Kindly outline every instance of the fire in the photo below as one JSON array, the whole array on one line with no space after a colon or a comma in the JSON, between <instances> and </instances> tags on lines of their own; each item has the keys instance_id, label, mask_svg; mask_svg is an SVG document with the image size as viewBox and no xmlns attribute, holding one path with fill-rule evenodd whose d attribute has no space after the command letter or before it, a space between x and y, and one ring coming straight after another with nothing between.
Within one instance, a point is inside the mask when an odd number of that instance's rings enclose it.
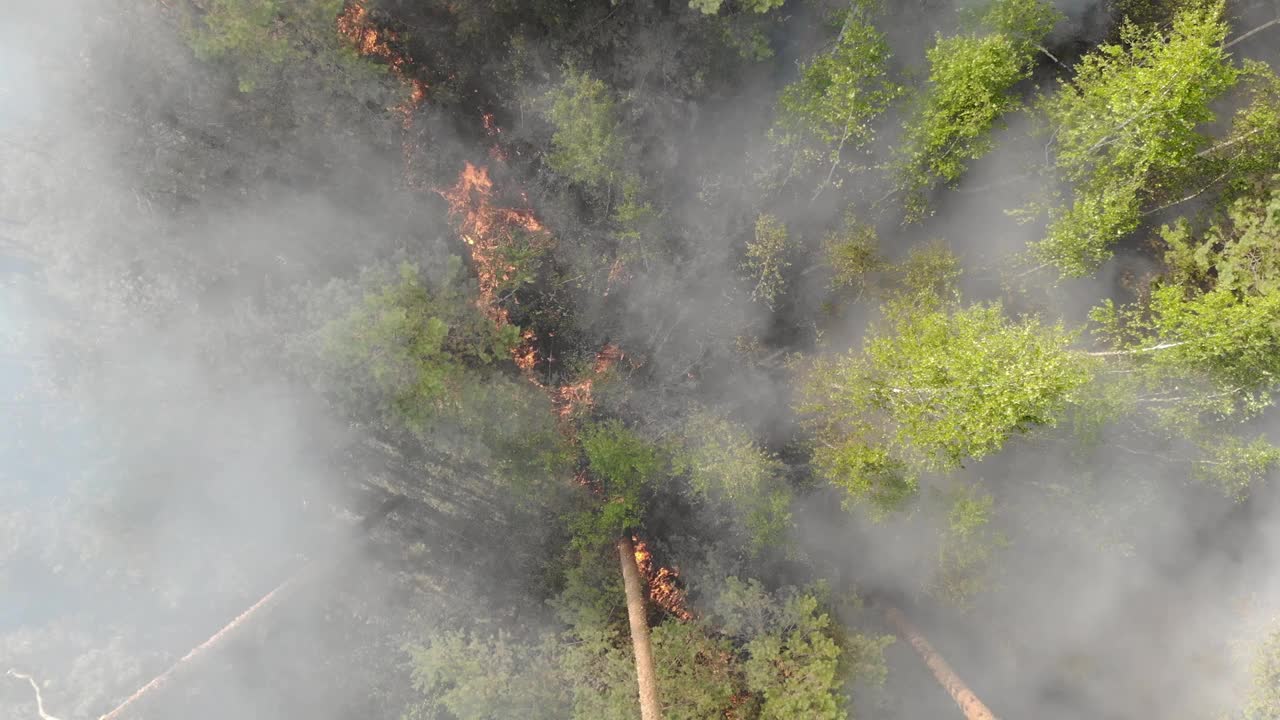
<instances>
[{"instance_id":1,"label":"fire","mask_svg":"<svg viewBox=\"0 0 1280 720\"><path fill-rule=\"evenodd\" d=\"M603 294L606 296L610 293L614 285L620 282L624 282L630 279L630 275L627 271L620 257L612 263L607 277L606 288Z\"/></svg>"},{"instance_id":2,"label":"fire","mask_svg":"<svg viewBox=\"0 0 1280 720\"><path fill-rule=\"evenodd\" d=\"M401 124L406 133L412 129L415 112L426 99L427 84L419 78L409 76L409 71L413 62L411 56L393 47L400 39L398 34L391 30L377 28L370 17L364 0L356 0L344 8L336 20L337 31L351 43L358 54L364 57L378 59L386 63L392 75L408 87L409 93L406 99L390 109L401 117ZM411 187L416 186L412 171L412 157L415 145L407 136L402 145L402 152L405 162L404 178Z\"/></svg>"},{"instance_id":3,"label":"fire","mask_svg":"<svg viewBox=\"0 0 1280 720\"><path fill-rule=\"evenodd\" d=\"M556 390L553 398L562 419L568 419L579 407L590 407L593 403L592 389L594 381L613 367L624 355L618 347L610 343L605 345L597 354L590 376L575 383L561 386Z\"/></svg>"},{"instance_id":4,"label":"fire","mask_svg":"<svg viewBox=\"0 0 1280 720\"><path fill-rule=\"evenodd\" d=\"M523 371L527 373L532 371L537 361L537 351L533 344L537 338L531 330L524 330L521 334L522 342L513 352L515 364Z\"/></svg>"},{"instance_id":5,"label":"fire","mask_svg":"<svg viewBox=\"0 0 1280 720\"><path fill-rule=\"evenodd\" d=\"M518 241L517 233L529 233L531 243L546 244L551 238L529 207L528 197L521 193L524 209L498 207L493 203L494 184L487 168L466 162L453 188L435 190L448 202L450 216L457 219L459 236L467 245L479 284L478 303L497 324L509 323L509 313L501 306L497 291L518 269L504 260L501 252ZM406 131L411 127L413 112L425 98L426 86L420 80L406 78L405 70L411 59L391 47L398 38L393 31L380 32L371 24L363 0L357 0L345 9L338 21L338 30L352 41L362 55L381 58L389 64L394 75L411 82L411 98L402 108ZM653 568L652 557L643 542L635 540L637 565L648 581L650 600L670 614L685 621L693 617L685 607L685 593L677 586L678 571L667 567ZM593 405L593 382L625 356L616 345L607 344L597 353L590 377L548 391L561 418L567 421L578 408ZM538 358L533 331L524 330L520 344L512 350L513 360L530 382L544 388L532 375ZM487 136L496 139L488 152L494 160L505 161L508 156L497 139L502 131L491 112L480 117ZM609 285L627 278L620 259L610 268ZM599 488L584 470L574 479L583 486L598 493ZM406 178L412 146L405 140Z\"/></svg>"},{"instance_id":6,"label":"fire","mask_svg":"<svg viewBox=\"0 0 1280 720\"><path fill-rule=\"evenodd\" d=\"M635 549L635 559L642 575L647 578L650 600L668 613L682 620L687 621L693 618L686 606L686 598L684 592L677 584L679 576L678 571L668 567L659 567L655 571L651 553L644 542L633 535L632 538Z\"/></svg>"},{"instance_id":7,"label":"fire","mask_svg":"<svg viewBox=\"0 0 1280 720\"><path fill-rule=\"evenodd\" d=\"M487 168L476 166L468 162L460 174L457 183L451 188L437 191L448 203L451 216L459 219L459 233L468 247L477 275L479 287L479 303L494 320L500 323L508 323L508 314L498 303L497 290L503 282L510 280L517 267L503 261L502 250L514 244L518 232L530 233L530 242L541 244L550 241L545 229L529 209L500 208L493 204L493 184ZM517 357L530 358L531 349L523 350L517 348ZM531 340L533 335L528 335L525 340Z\"/></svg>"},{"instance_id":8,"label":"fire","mask_svg":"<svg viewBox=\"0 0 1280 720\"><path fill-rule=\"evenodd\" d=\"M384 60L398 76L404 76L405 68L412 62L408 56L393 49L390 44L399 40L398 34L392 31L377 29L370 18L364 0L356 0L345 7L337 20L337 28L339 33L350 40L359 54L365 57L374 57Z\"/></svg>"}]
</instances>

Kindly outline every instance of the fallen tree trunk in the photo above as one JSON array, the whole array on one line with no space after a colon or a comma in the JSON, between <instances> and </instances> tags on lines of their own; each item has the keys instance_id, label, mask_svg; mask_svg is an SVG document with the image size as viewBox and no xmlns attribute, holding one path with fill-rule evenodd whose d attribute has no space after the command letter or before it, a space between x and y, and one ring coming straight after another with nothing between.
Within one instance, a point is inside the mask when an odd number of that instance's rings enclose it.
<instances>
[{"instance_id":1,"label":"fallen tree trunk","mask_svg":"<svg viewBox=\"0 0 1280 720\"><path fill-rule=\"evenodd\" d=\"M885 616L898 633L915 649L937 680L961 708L967 720L998 720L993 713L959 677L923 636L896 607L888 607L885 612Z\"/></svg>"},{"instance_id":2,"label":"fallen tree trunk","mask_svg":"<svg viewBox=\"0 0 1280 720\"><path fill-rule=\"evenodd\" d=\"M642 720L661 720L662 715L658 695L647 616L645 583L637 565L634 545L630 537L623 537L617 544L625 591L630 630L635 660L639 699Z\"/></svg>"},{"instance_id":3,"label":"fallen tree trunk","mask_svg":"<svg viewBox=\"0 0 1280 720\"><path fill-rule=\"evenodd\" d=\"M165 670L140 688L110 711L100 716L98 720L117 720L137 702L155 690L165 685L191 661L221 645L243 627L246 622L270 606L277 605L293 590L330 568L340 564L347 557L347 553L340 553L337 557L325 556L311 562L285 580L236 617L210 637L173 663ZM404 496L394 496L381 504L379 508L363 518L359 525L359 538L367 533L397 507L405 502Z\"/></svg>"}]
</instances>

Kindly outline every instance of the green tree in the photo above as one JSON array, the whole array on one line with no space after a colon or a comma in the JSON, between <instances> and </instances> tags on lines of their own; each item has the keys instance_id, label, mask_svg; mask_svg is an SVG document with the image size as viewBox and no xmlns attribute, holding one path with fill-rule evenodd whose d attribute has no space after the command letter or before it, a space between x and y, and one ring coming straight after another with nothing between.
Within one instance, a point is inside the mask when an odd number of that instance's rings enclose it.
<instances>
[{"instance_id":1,"label":"green tree","mask_svg":"<svg viewBox=\"0 0 1280 720\"><path fill-rule=\"evenodd\" d=\"M570 450L556 425L551 399L515 374L511 351L520 341L520 328L493 320L475 302L475 286L463 279L461 262L453 257L431 277L412 263L368 269L355 281L335 280L322 287L307 289L303 298L313 326L291 343L300 365L318 390L328 396L339 412L371 427L385 437L413 440L421 445L485 458L523 499L538 504L570 460Z\"/></svg>"},{"instance_id":2,"label":"green tree","mask_svg":"<svg viewBox=\"0 0 1280 720\"><path fill-rule=\"evenodd\" d=\"M343 0L212 0L202 5L203 13L187 24L188 41L198 56L205 59L225 61L234 67L241 91L251 92L264 83L289 73L320 70L319 75L349 91L380 87L385 69L360 56L355 49L335 28L335 23L344 6Z\"/></svg>"},{"instance_id":3,"label":"green tree","mask_svg":"<svg viewBox=\"0 0 1280 720\"><path fill-rule=\"evenodd\" d=\"M663 717L684 720L722 716L741 687L733 662L732 647L725 639L716 637L700 624L669 621L654 628L652 635L657 681L663 692ZM606 631L595 631L566 643L563 660L566 674L575 679L573 719L578 720L632 720L639 715L632 661L625 645L614 635Z\"/></svg>"},{"instance_id":4,"label":"green tree","mask_svg":"<svg viewBox=\"0 0 1280 720\"><path fill-rule=\"evenodd\" d=\"M1221 0L1192 4L1177 14L1168 33L1126 24L1119 44L1104 44L1080 61L1075 78L1042 103L1052 129L1050 144L1061 179L1073 185L1074 197L1068 207L1051 209L1046 237L1032 248L1035 254L1068 275L1086 275L1109 257L1115 241L1137 228L1145 202L1170 196L1187 185L1185 169L1194 165L1210 140L1197 129L1214 117L1210 104L1235 84L1239 76L1221 45L1227 31Z\"/></svg>"},{"instance_id":5,"label":"green tree","mask_svg":"<svg viewBox=\"0 0 1280 720\"><path fill-rule=\"evenodd\" d=\"M867 289L876 287L876 276L888 267L880 252L878 235L874 226L859 222L855 214L847 212L840 228L828 234L824 239L823 247L826 255L826 261L831 273L831 290L854 291L859 298Z\"/></svg>"},{"instance_id":6,"label":"green tree","mask_svg":"<svg viewBox=\"0 0 1280 720\"><path fill-rule=\"evenodd\" d=\"M782 546L791 525L790 492L781 479L783 467L779 460L753 443L743 427L709 411L696 411L685 424L673 464L677 472L687 473L692 489L704 498L726 502L734 510L746 532L750 549L755 554L767 548Z\"/></svg>"},{"instance_id":7,"label":"green tree","mask_svg":"<svg viewBox=\"0 0 1280 720\"><path fill-rule=\"evenodd\" d=\"M643 492L655 480L665 461L656 447L618 420L609 420L587 427L581 434L581 445L593 477L599 484L600 493L604 499L603 505L591 509L580 515L574 526L575 543L584 548L611 544L617 538L638 528L643 520L644 511Z\"/></svg>"},{"instance_id":8,"label":"green tree","mask_svg":"<svg viewBox=\"0 0 1280 720\"><path fill-rule=\"evenodd\" d=\"M452 257L439 282L429 283L415 264L402 263L394 274L381 270L367 271L356 288L336 281L311 301L323 303L320 312L331 313L333 301L348 306L339 318L328 320L314 336L320 355L320 376L322 387L333 393L348 408L374 407L384 421L423 435L440 417L455 416L492 376L491 369L509 357L509 350L519 342L519 328L495 322L477 308L461 279L461 261Z\"/></svg>"},{"instance_id":9,"label":"green tree","mask_svg":"<svg viewBox=\"0 0 1280 720\"><path fill-rule=\"evenodd\" d=\"M893 639L845 632L835 624L820 592L787 588L770 593L757 581L730 577L711 588L707 617L688 621L669 620L652 629L656 676L663 693L663 716L679 720L699 720L731 713L742 720L778 720L800 717L845 719L849 678L877 686L885 677L883 650ZM426 718L442 710L461 720L486 720L511 717L569 717L578 720L633 720L639 713L632 660L624 635L611 622L573 625L570 629L521 642L501 633L490 637L453 631L436 634L408 647L414 687L423 696L407 713L408 718ZM613 601L618 605L621 593L615 589Z\"/></svg>"},{"instance_id":10,"label":"green tree","mask_svg":"<svg viewBox=\"0 0 1280 720\"><path fill-rule=\"evenodd\" d=\"M1280 202L1280 181L1277 177L1266 191L1239 199L1216 220L1198 232L1185 220L1163 229L1169 273L1153 285L1146 302L1117 310L1108 301L1093 312L1101 332L1120 349L1109 352L1133 366L1126 381L1140 404L1145 396L1151 398L1152 415L1169 434L1195 440L1206 456L1196 461L1197 473L1238 495L1280 460L1280 451L1262 437L1250 442L1233 435L1234 424L1254 416L1273 405L1280 369ZM1180 388L1171 398L1167 387Z\"/></svg>"},{"instance_id":11,"label":"green tree","mask_svg":"<svg viewBox=\"0 0 1280 720\"><path fill-rule=\"evenodd\" d=\"M884 681L883 649L893 642L891 636L871 637L855 633L841 637L823 603L823 593L786 588L770 594L758 581L728 577L717 590L709 606L710 621L741 648L742 667L753 703L743 717L776 720L800 717L840 720L848 717L846 681L853 677L874 685Z\"/></svg>"},{"instance_id":12,"label":"green tree","mask_svg":"<svg viewBox=\"0 0 1280 720\"><path fill-rule=\"evenodd\" d=\"M785 279L783 273L790 265L791 241L787 227L773 215L761 214L756 220L753 239L747 243L745 259L740 268L755 283L751 294L752 300L763 300L772 310L779 295L785 293Z\"/></svg>"},{"instance_id":13,"label":"green tree","mask_svg":"<svg viewBox=\"0 0 1280 720\"><path fill-rule=\"evenodd\" d=\"M979 158L992 148L991 132L1000 118L1020 105L1014 89L1015 84L1030 76L1041 41L1062 16L1048 3L1038 0L995 0L980 18L985 34L973 33L938 39L927 55L930 67L928 83L906 128L898 172L899 188L904 191L908 219L918 219L925 213L926 193L938 180L951 184L960 178L968 161Z\"/></svg>"},{"instance_id":14,"label":"green tree","mask_svg":"<svg viewBox=\"0 0 1280 720\"><path fill-rule=\"evenodd\" d=\"M606 84L586 73L569 68L565 72L562 83L547 94L548 107L547 116L555 129L552 137L553 151L547 159L551 167L575 182L590 186L609 186L622 178L623 144L615 102Z\"/></svg>"},{"instance_id":15,"label":"green tree","mask_svg":"<svg viewBox=\"0 0 1280 720\"><path fill-rule=\"evenodd\" d=\"M523 644L503 632L491 637L478 637L454 631L444 633L425 643L408 646L412 685L424 698L410 707L404 717L410 720L437 718L442 711L459 720L503 720L517 717L535 720L558 720L568 716L572 697L557 661L560 649L553 635Z\"/></svg>"},{"instance_id":16,"label":"green tree","mask_svg":"<svg viewBox=\"0 0 1280 720\"><path fill-rule=\"evenodd\" d=\"M742 9L752 13L767 13L771 10L780 8L786 0L741 0ZM724 4L724 0L689 0L689 7L707 15L713 15L719 12Z\"/></svg>"},{"instance_id":17,"label":"green tree","mask_svg":"<svg viewBox=\"0 0 1280 720\"><path fill-rule=\"evenodd\" d=\"M960 608L969 608L975 596L992 588L996 567L996 554L1009 543L1005 535L991 526L995 497L978 486L961 485L942 493L942 499L948 507L946 522L938 537L938 560L930 590L937 597Z\"/></svg>"},{"instance_id":18,"label":"green tree","mask_svg":"<svg viewBox=\"0 0 1280 720\"><path fill-rule=\"evenodd\" d=\"M1249 692L1243 716L1244 720L1280 720L1280 626L1271 630L1260 643L1255 655L1251 669L1251 688Z\"/></svg>"},{"instance_id":19,"label":"green tree","mask_svg":"<svg viewBox=\"0 0 1280 720\"><path fill-rule=\"evenodd\" d=\"M744 10L759 14L766 13L783 5L786 0L742 0L741 5ZM727 0L689 0L689 7L698 10L704 14L711 15L716 14L725 4Z\"/></svg>"},{"instance_id":20,"label":"green tree","mask_svg":"<svg viewBox=\"0 0 1280 720\"><path fill-rule=\"evenodd\" d=\"M819 191L831 184L846 150L863 146L873 138L873 122L901 92L901 88L889 80L887 70L890 52L883 35L865 17L866 11L858 3L847 12L843 26L833 48L818 55L802 67L800 77L783 90L778 100L778 121L772 137L779 146L795 154L797 165L791 172L799 171L812 162L824 161L830 165L825 181L819 186Z\"/></svg>"},{"instance_id":21,"label":"green tree","mask_svg":"<svg viewBox=\"0 0 1280 720\"><path fill-rule=\"evenodd\" d=\"M999 304L962 305L955 299L926 290L898 296L886 303L885 320L872 327L861 351L817 360L803 378L801 409L816 437L815 462L821 472L857 499L869 500L882 511L896 508L914 493L920 471L948 470L999 451L1012 436L1060 423L1069 407L1093 377L1092 367L1070 348L1077 336L1059 324L1047 324L1034 317L1010 318Z\"/></svg>"}]
</instances>

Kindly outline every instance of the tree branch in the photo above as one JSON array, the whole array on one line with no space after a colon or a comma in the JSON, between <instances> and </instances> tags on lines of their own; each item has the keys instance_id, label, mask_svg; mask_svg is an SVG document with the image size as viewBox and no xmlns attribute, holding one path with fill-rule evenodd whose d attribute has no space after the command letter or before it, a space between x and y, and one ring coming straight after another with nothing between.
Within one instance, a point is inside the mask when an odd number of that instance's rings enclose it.
<instances>
[{"instance_id":1,"label":"tree branch","mask_svg":"<svg viewBox=\"0 0 1280 720\"><path fill-rule=\"evenodd\" d=\"M1229 48L1268 28L1280 23L1280 18L1276 18L1257 27L1245 33L1226 43L1222 46L1224 50Z\"/></svg>"},{"instance_id":2,"label":"tree branch","mask_svg":"<svg viewBox=\"0 0 1280 720\"><path fill-rule=\"evenodd\" d=\"M1191 200L1201 195L1222 180L1228 176L1229 172L1225 172L1220 175L1198 190L1188 195L1155 208L1142 213L1143 217L1156 213L1177 205Z\"/></svg>"},{"instance_id":3,"label":"tree branch","mask_svg":"<svg viewBox=\"0 0 1280 720\"><path fill-rule=\"evenodd\" d=\"M885 615L890 624L902 638L906 640L919 655L939 683L951 696L960 708L967 720L997 720L994 714L959 677L949 665L916 628L906 618L901 611L894 607L888 607L885 611Z\"/></svg>"},{"instance_id":4,"label":"tree branch","mask_svg":"<svg viewBox=\"0 0 1280 720\"><path fill-rule=\"evenodd\" d=\"M1217 151L1241 142L1258 133L1266 129L1260 127L1246 133L1236 138L1220 143L1197 153L1195 157L1202 158Z\"/></svg>"},{"instance_id":5,"label":"tree branch","mask_svg":"<svg viewBox=\"0 0 1280 720\"><path fill-rule=\"evenodd\" d=\"M15 669L9 669L7 674L12 677L19 680L26 680L30 685L34 691L36 702L37 712L41 720L60 720L60 719L47 713L44 708L42 696L40 688L31 675L20 673Z\"/></svg>"},{"instance_id":6,"label":"tree branch","mask_svg":"<svg viewBox=\"0 0 1280 720\"><path fill-rule=\"evenodd\" d=\"M1057 57L1042 45L1038 44L1035 46L1037 50L1046 56L1059 66L1064 68L1068 67Z\"/></svg>"},{"instance_id":7,"label":"tree branch","mask_svg":"<svg viewBox=\"0 0 1280 720\"><path fill-rule=\"evenodd\" d=\"M1186 341L1161 343L1151 347L1129 350L1105 351L1085 352L1086 355L1098 357L1111 356L1125 356L1158 351L1184 345Z\"/></svg>"}]
</instances>

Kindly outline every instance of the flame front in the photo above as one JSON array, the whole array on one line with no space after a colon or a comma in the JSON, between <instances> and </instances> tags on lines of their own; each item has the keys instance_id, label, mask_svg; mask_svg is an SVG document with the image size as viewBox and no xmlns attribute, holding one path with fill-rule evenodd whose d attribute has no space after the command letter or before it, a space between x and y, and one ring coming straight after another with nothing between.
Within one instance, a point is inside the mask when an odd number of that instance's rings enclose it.
<instances>
[{"instance_id":1,"label":"flame front","mask_svg":"<svg viewBox=\"0 0 1280 720\"><path fill-rule=\"evenodd\" d=\"M453 188L437 191L448 203L451 216L458 218L460 235L468 247L479 284L479 303L495 321L504 324L509 321L508 313L498 303L497 290L503 282L509 281L517 268L503 260L502 251L516 243L516 233L530 233L530 243L545 244L550 238L531 210L496 207L493 202L493 182L486 167L479 167L467 162ZM531 332L524 336L526 343L516 350L517 362L532 367L534 360L533 351L527 344L534 339Z\"/></svg>"},{"instance_id":2,"label":"flame front","mask_svg":"<svg viewBox=\"0 0 1280 720\"><path fill-rule=\"evenodd\" d=\"M654 568L652 554L643 541L633 535L632 538L635 550L635 558L638 567L647 580L650 601L657 605L671 615L685 621L692 620L692 615L687 608L687 599L684 592L677 583L679 576L678 570L667 567Z\"/></svg>"},{"instance_id":3,"label":"flame front","mask_svg":"<svg viewBox=\"0 0 1280 720\"><path fill-rule=\"evenodd\" d=\"M404 161L404 179L409 187L420 187L413 171L413 156L416 145L408 135L413 126L415 112L426 99L427 86L424 81L409 74L414 62L409 55L395 47L400 39L398 34L391 30L378 28L371 19L364 0L354 0L343 9L336 21L336 28L339 34L348 40L360 56L384 61L393 76L409 88L408 97L390 109L401 117L401 125L406 134L402 143L402 154Z\"/></svg>"},{"instance_id":4,"label":"flame front","mask_svg":"<svg viewBox=\"0 0 1280 720\"><path fill-rule=\"evenodd\" d=\"M579 408L590 408L593 404L593 397L592 393L594 381L612 368L624 355L616 345L608 343L597 353L591 375L575 383L564 385L556 389L553 398L562 419L569 419Z\"/></svg>"}]
</instances>

